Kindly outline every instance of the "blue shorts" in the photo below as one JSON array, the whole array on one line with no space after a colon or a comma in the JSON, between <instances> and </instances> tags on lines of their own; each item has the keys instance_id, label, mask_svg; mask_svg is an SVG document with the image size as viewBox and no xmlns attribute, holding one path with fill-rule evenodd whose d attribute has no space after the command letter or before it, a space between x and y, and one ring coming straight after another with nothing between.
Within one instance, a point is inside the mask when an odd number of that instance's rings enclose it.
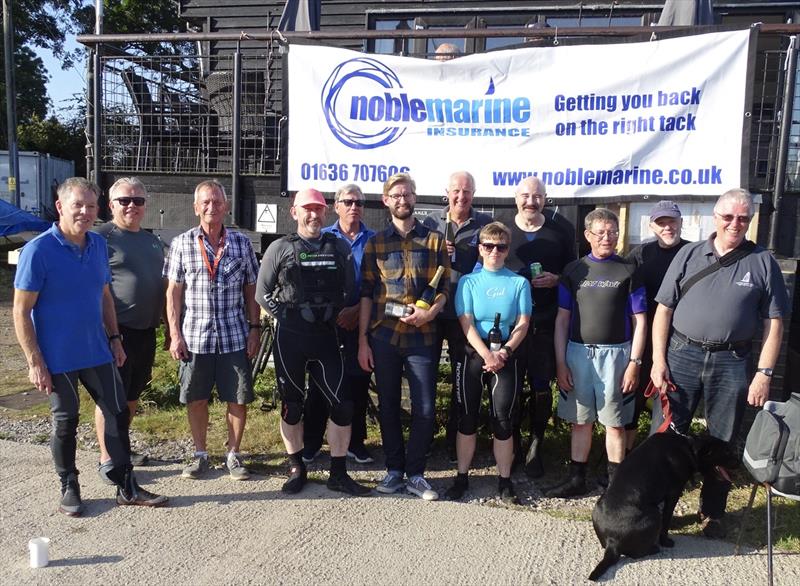
<instances>
[{"instance_id":1,"label":"blue shorts","mask_svg":"<svg viewBox=\"0 0 800 586\"><path fill-rule=\"evenodd\" d=\"M633 419L636 393L623 394L621 388L622 379L629 362L630 352L630 341L622 344L601 345L581 344L570 341L567 346L566 361L572 375L573 390L568 392L560 388L558 407L558 416L575 424L591 423L597 420L606 427L623 427Z\"/></svg>"}]
</instances>

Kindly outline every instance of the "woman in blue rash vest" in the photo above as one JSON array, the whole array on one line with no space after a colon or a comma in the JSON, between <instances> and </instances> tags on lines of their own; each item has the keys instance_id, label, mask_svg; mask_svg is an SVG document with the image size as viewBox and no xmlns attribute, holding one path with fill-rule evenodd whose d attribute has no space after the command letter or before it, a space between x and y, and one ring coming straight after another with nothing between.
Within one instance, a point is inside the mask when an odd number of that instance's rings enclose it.
<instances>
[{"instance_id":1,"label":"woman in blue rash vest","mask_svg":"<svg viewBox=\"0 0 800 586\"><path fill-rule=\"evenodd\" d=\"M468 472L475 450L481 398L484 388L488 388L494 439L493 444L499 479L499 497L507 504L517 503L510 476L513 457L513 442L512 435L515 413L519 406L520 375L514 351L523 343L529 324L532 307L529 281L504 267L508 254L511 231L500 222L492 222L479 232L479 247L483 268L460 279L455 299L456 312L468 342L464 358L455 364L459 418L457 441L458 472L453 485L446 491L448 500L460 500L468 488ZM498 313L501 335L500 348L491 349L488 338Z\"/></svg>"}]
</instances>

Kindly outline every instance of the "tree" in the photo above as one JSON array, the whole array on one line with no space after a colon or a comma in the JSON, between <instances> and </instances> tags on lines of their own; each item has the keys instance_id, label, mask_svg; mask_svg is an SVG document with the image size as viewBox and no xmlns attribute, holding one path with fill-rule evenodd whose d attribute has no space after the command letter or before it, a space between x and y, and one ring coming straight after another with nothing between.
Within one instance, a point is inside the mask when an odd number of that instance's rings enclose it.
<instances>
[{"instance_id":1,"label":"tree","mask_svg":"<svg viewBox=\"0 0 800 586\"><path fill-rule=\"evenodd\" d=\"M86 141L84 132L85 120L83 110L69 120L62 122L54 116L44 119L34 114L29 121L18 125L18 143L20 151L36 151L50 154L64 159L73 160L76 164L76 176L85 176L86 169L85 150Z\"/></svg>"}]
</instances>

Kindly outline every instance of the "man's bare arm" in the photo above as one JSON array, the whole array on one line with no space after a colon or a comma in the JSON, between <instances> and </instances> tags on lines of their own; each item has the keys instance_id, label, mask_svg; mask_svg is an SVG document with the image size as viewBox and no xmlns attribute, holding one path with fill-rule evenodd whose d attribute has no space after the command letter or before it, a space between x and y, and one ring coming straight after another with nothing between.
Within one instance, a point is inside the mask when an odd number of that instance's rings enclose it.
<instances>
[{"instance_id":1,"label":"man's bare arm","mask_svg":"<svg viewBox=\"0 0 800 586\"><path fill-rule=\"evenodd\" d=\"M52 391L52 380L39 346L32 318L32 310L38 299L38 292L15 289L14 293L13 314L16 337L25 355L29 370L29 379L37 389L49 395Z\"/></svg>"}]
</instances>

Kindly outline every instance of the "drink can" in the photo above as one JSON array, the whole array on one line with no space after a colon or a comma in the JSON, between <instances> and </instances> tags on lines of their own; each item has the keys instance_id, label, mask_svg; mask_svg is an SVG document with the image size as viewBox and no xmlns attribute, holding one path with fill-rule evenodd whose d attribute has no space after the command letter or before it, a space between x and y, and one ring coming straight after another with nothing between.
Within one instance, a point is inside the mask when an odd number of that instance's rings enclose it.
<instances>
[{"instance_id":1,"label":"drink can","mask_svg":"<svg viewBox=\"0 0 800 586\"><path fill-rule=\"evenodd\" d=\"M531 277L532 279L537 277L542 274L543 270L541 263L537 262L533 262L535 263L531 263L530 268Z\"/></svg>"}]
</instances>

